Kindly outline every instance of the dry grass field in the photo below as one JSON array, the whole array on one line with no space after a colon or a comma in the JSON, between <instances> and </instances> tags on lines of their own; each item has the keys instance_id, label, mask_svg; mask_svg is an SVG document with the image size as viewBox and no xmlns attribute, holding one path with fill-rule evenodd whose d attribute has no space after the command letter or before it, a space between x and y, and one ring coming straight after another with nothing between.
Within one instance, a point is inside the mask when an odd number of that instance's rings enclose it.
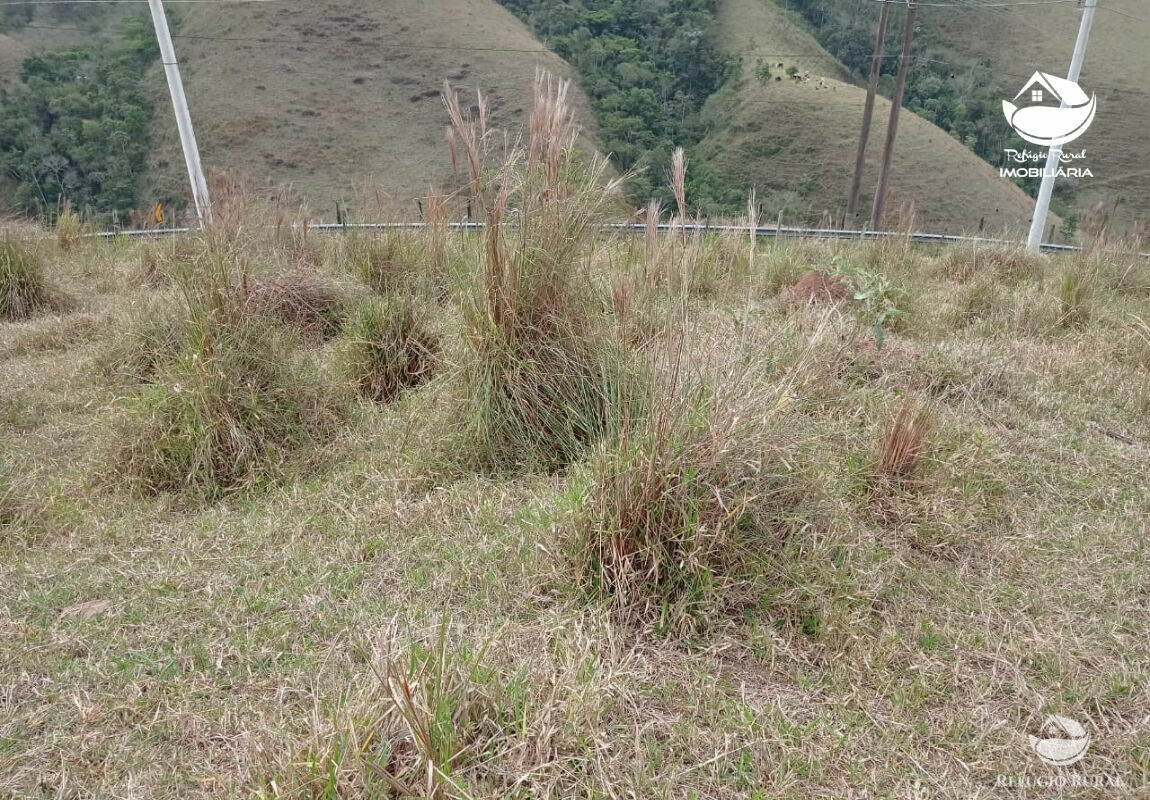
<instances>
[{"instance_id":1,"label":"dry grass field","mask_svg":"<svg viewBox=\"0 0 1150 800\"><path fill-rule=\"evenodd\" d=\"M922 251L898 239L872 245L686 236L679 230L620 240L595 229L617 188L602 169L571 157L563 102L544 92L533 109L527 151L509 155L458 108L455 129L486 232L454 236L443 227L443 198L428 203L429 228L417 234L321 236L237 184L216 198L216 225L202 236L151 241L86 241L69 232L6 231L0 258L0 797L514 798L1049 797L1050 788L1003 790L998 780L1111 780L1110 788L1060 788L1063 797L1145 797L1150 783L1150 562L1145 535L1150 514L1150 264L1117 246L1054 259L986 246ZM1045 766L1027 744L1052 712L1078 720L1092 737L1086 757L1071 767Z\"/></svg>"}]
</instances>

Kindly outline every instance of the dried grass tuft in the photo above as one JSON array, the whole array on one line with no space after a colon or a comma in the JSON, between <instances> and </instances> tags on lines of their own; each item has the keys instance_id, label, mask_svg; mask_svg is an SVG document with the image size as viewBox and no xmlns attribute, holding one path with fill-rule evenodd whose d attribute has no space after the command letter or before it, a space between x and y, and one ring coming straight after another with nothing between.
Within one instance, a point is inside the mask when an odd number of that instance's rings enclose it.
<instances>
[{"instance_id":1,"label":"dried grass tuft","mask_svg":"<svg viewBox=\"0 0 1150 800\"><path fill-rule=\"evenodd\" d=\"M1065 271L1060 278L1058 294L1059 304L1058 324L1065 328L1077 329L1085 327L1090 318L1089 304L1092 291L1092 278L1084 270L1071 268Z\"/></svg>"},{"instance_id":2,"label":"dried grass tuft","mask_svg":"<svg viewBox=\"0 0 1150 800\"><path fill-rule=\"evenodd\" d=\"M459 366L464 406L451 422L455 435L454 457L469 469L502 472L558 469L581 457L587 448L612 429L626 378L623 354L605 319L606 304L590 278L591 237L605 207L615 198L621 182L605 178L606 163L597 157L588 164L580 161L573 149L575 130L566 100L567 82L539 73L526 148L513 148L497 170L483 172L486 133L462 111L450 90L445 97L457 135L467 151L472 177L472 204L486 213L482 256L464 301L466 355ZM491 179L490 198L486 200L483 179ZM517 215L513 225L507 220L512 207Z\"/></svg>"},{"instance_id":3,"label":"dried grass tuft","mask_svg":"<svg viewBox=\"0 0 1150 800\"><path fill-rule=\"evenodd\" d=\"M70 200L65 200L56 217L54 228L57 245L61 252L69 252L82 242L86 231L83 221L79 215L72 208Z\"/></svg>"},{"instance_id":4,"label":"dried grass tuft","mask_svg":"<svg viewBox=\"0 0 1150 800\"><path fill-rule=\"evenodd\" d=\"M932 447L931 437L936 427L936 416L932 406L908 395L903 399L896 413L883 430L876 455L872 461L869 472L872 488L882 484L906 486L922 479Z\"/></svg>"},{"instance_id":5,"label":"dried grass tuft","mask_svg":"<svg viewBox=\"0 0 1150 800\"><path fill-rule=\"evenodd\" d=\"M782 300L786 306L791 307L842 303L851 299L854 291L845 278L815 270L804 273L797 283L782 292Z\"/></svg>"},{"instance_id":6,"label":"dried grass tuft","mask_svg":"<svg viewBox=\"0 0 1150 800\"><path fill-rule=\"evenodd\" d=\"M941 277L965 283L976 278L995 281L1014 281L1040 275L1049 265L1049 261L1045 256L1031 252L1022 247L1013 247L1001 245L984 245L973 243L969 245L954 245L948 248L944 256L936 262L933 271Z\"/></svg>"},{"instance_id":7,"label":"dried grass tuft","mask_svg":"<svg viewBox=\"0 0 1150 800\"><path fill-rule=\"evenodd\" d=\"M246 313L268 316L278 320L288 328L310 341L326 341L338 335L346 315L345 302L339 291L313 271L296 269L251 280L247 288L244 304Z\"/></svg>"},{"instance_id":8,"label":"dried grass tuft","mask_svg":"<svg viewBox=\"0 0 1150 800\"><path fill-rule=\"evenodd\" d=\"M348 271L376 293L383 295L405 290L412 286L423 269L423 249L415 238L396 231L389 231L382 235L374 235L357 232L348 235L343 245L343 255ZM446 240L445 231L436 236ZM429 209L434 208L429 198ZM442 213L435 207L436 214ZM443 274L435 271L434 275Z\"/></svg>"},{"instance_id":9,"label":"dried grass tuft","mask_svg":"<svg viewBox=\"0 0 1150 800\"><path fill-rule=\"evenodd\" d=\"M755 380L746 366L734 363L717 374L686 375L688 345L682 340L659 373L667 376L643 405L647 413L627 419L616 442L602 449L591 464L591 484L576 523L576 562L578 579L591 596L607 605L626 622L653 625L663 632L690 632L718 611L739 604L758 584L755 565L777 542L783 510L794 501L789 464L778 455L783 437L780 423L789 397L785 387Z\"/></svg>"},{"instance_id":10,"label":"dried grass tuft","mask_svg":"<svg viewBox=\"0 0 1150 800\"><path fill-rule=\"evenodd\" d=\"M173 362L178 358L189 334L187 321L178 311L179 296L172 294L134 305L118 322L119 334L96 358L96 367L108 378L118 384L140 384L152 379L160 368Z\"/></svg>"},{"instance_id":11,"label":"dried grass tuft","mask_svg":"<svg viewBox=\"0 0 1150 800\"><path fill-rule=\"evenodd\" d=\"M284 475L297 456L322 440L340 417L336 396L293 355L298 338L262 314L253 314L248 302L246 271L218 255L201 261L180 280L181 293L175 316L182 320L174 339L163 338L164 348L148 366L146 379L125 401L127 414L120 422L113 460L130 492L142 495L176 493L209 500L274 481Z\"/></svg>"}]
</instances>

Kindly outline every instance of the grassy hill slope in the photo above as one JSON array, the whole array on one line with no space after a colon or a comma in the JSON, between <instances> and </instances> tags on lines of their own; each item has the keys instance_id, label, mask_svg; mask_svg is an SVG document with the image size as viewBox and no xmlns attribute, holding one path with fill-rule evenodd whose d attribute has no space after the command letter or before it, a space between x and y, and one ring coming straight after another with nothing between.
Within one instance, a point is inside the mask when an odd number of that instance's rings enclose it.
<instances>
[{"instance_id":1,"label":"grassy hill slope","mask_svg":"<svg viewBox=\"0 0 1150 800\"><path fill-rule=\"evenodd\" d=\"M1075 203L1080 209L1096 202L1119 203L1116 220L1126 227L1136 220L1150 220L1150 171L1145 164L1146 129L1150 121L1150 62L1146 55L1146 43L1150 38L1150 20L1146 3L1141 0L1114 0L1101 5L1095 16L1080 82L1087 93L1098 93L1098 114L1090 129L1068 148L1087 151L1086 165L1091 168L1096 178L1077 180ZM1036 69L1065 76L1074 46L1082 11L1072 4L1052 4L1036 7L984 9L977 13L962 13L932 8L920 16L921 23L956 41L956 49L993 64L1004 100L1012 97Z\"/></svg>"},{"instance_id":2,"label":"grassy hill slope","mask_svg":"<svg viewBox=\"0 0 1150 800\"><path fill-rule=\"evenodd\" d=\"M19 39L7 33L0 33L0 87L6 86L9 82L19 74L19 65L27 53L27 46Z\"/></svg>"},{"instance_id":3,"label":"grassy hill slope","mask_svg":"<svg viewBox=\"0 0 1150 800\"><path fill-rule=\"evenodd\" d=\"M0 26L0 89L6 88L19 79L21 63L28 55L44 50L94 46L105 43L117 35L117 27L122 19L133 12L139 13L141 9L112 5L66 6L54 3L51 7L39 6L33 7L29 19L18 23L10 20Z\"/></svg>"},{"instance_id":4,"label":"grassy hill slope","mask_svg":"<svg viewBox=\"0 0 1150 800\"><path fill-rule=\"evenodd\" d=\"M766 213L773 215L782 209L787 220L817 221L825 214L837 221L844 211L866 91L846 81L847 71L770 0L728 0L722 5L720 33L729 51L742 56L744 73L738 85L714 97L714 118L725 121L705 139L700 153L725 177L748 187L754 186ZM888 209L895 214L903 200L913 200L919 227L948 232L1015 229L1028 223L1033 201L946 132L908 112L900 120ZM877 101L860 204L862 219L869 214L890 104L882 97ZM772 78L764 84L752 73L759 57L772 67ZM792 65L811 77L806 81L792 80L783 70Z\"/></svg>"},{"instance_id":5,"label":"grassy hill slope","mask_svg":"<svg viewBox=\"0 0 1150 800\"><path fill-rule=\"evenodd\" d=\"M570 71L560 58L546 51L520 22L491 0L402 0L372 5L326 0L301 5L255 4L229 6L226 10L193 5L183 6L176 43L205 165L238 169L274 183L291 183L300 190L318 217L334 220L336 200L351 199L357 188L371 187L372 209L361 209L366 216L381 210L411 218L417 214L414 199L450 179L450 165L443 133L447 118L439 97L445 78L474 101L473 88L481 89L489 101L489 128L518 130L529 114L532 83L537 66L564 77ZM154 70L158 107L150 197L183 195L184 174L175 127L167 108L162 72ZM589 127L593 122L585 96L576 88L572 98L577 118Z\"/></svg>"}]
</instances>

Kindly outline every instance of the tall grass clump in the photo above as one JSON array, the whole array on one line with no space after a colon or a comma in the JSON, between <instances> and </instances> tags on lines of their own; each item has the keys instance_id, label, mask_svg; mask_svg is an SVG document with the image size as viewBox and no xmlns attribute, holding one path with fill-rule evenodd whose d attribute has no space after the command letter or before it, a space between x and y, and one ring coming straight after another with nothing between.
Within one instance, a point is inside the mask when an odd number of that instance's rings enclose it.
<instances>
[{"instance_id":1,"label":"tall grass clump","mask_svg":"<svg viewBox=\"0 0 1150 800\"><path fill-rule=\"evenodd\" d=\"M1086 325L1090 318L1089 303L1091 292L1091 280L1089 275L1082 270L1070 268L1063 273L1059 281L1058 297L1059 301L1059 325L1066 328L1080 328Z\"/></svg>"},{"instance_id":2,"label":"tall grass clump","mask_svg":"<svg viewBox=\"0 0 1150 800\"><path fill-rule=\"evenodd\" d=\"M127 401L128 409L116 460L131 489L143 496L171 491L209 499L277 479L307 446L317 444L336 417L334 402L295 356L298 339L281 324L251 310L245 299L246 276L221 254L212 251L181 276L177 315L184 320L175 340L162 339L164 347L149 364L150 374Z\"/></svg>"},{"instance_id":3,"label":"tall grass clump","mask_svg":"<svg viewBox=\"0 0 1150 800\"><path fill-rule=\"evenodd\" d=\"M153 299L136 304L117 323L121 333L96 357L96 366L104 376L119 385L139 384L153 379L160 367L177 359L181 353L189 334L186 315L180 313L182 295L167 293Z\"/></svg>"},{"instance_id":4,"label":"tall grass clump","mask_svg":"<svg viewBox=\"0 0 1150 800\"><path fill-rule=\"evenodd\" d=\"M590 483L583 508L577 517L575 558L579 580L591 596L604 603L628 622L653 625L665 631L691 631L717 612L747 600L746 589L763 576L763 556L772 550L787 512L799 497L791 469L781 454L785 440L782 425L790 394L785 385L767 385L750 366L735 361L719 370L688 371L682 339L678 351L662 369L642 412L625 420L618 438L599 452L590 466Z\"/></svg>"},{"instance_id":5,"label":"tall grass clump","mask_svg":"<svg viewBox=\"0 0 1150 800\"><path fill-rule=\"evenodd\" d=\"M41 258L33 247L13 239L3 238L0 242L0 320L22 320L42 311L49 310L55 305L55 298L44 276L44 267Z\"/></svg>"},{"instance_id":6,"label":"tall grass clump","mask_svg":"<svg viewBox=\"0 0 1150 800\"><path fill-rule=\"evenodd\" d=\"M413 301L405 296L398 296L365 305L352 320L345 331L347 341L344 356L344 372L363 398L377 402L388 402L405 390L425 383L431 377L439 339L421 317Z\"/></svg>"},{"instance_id":7,"label":"tall grass clump","mask_svg":"<svg viewBox=\"0 0 1150 800\"><path fill-rule=\"evenodd\" d=\"M587 663L581 659L535 676L530 664L508 657L521 642L508 641L499 630L473 639L470 629L465 636L445 619L437 629L403 642L395 622L385 629L371 661L372 674L341 690L329 713L314 713L307 741L273 766L274 775L255 796L263 798L422 798L433 799L538 796L542 787L571 779L573 771L585 763L585 749L572 747L572 739L582 744L587 715L600 704L599 698L584 702L580 694L602 688L602 681L585 674L577 682L567 671ZM555 660L567 657L564 646L556 644ZM578 792L555 790L550 795L572 796ZM549 678L545 692L535 689Z\"/></svg>"},{"instance_id":8,"label":"tall grass clump","mask_svg":"<svg viewBox=\"0 0 1150 800\"><path fill-rule=\"evenodd\" d=\"M418 278L423 257L422 249L415 237L394 231L389 231L382 235L364 234L357 231L347 235L343 248L343 254L348 271L375 292L385 295L408 287Z\"/></svg>"},{"instance_id":9,"label":"tall grass clump","mask_svg":"<svg viewBox=\"0 0 1150 800\"><path fill-rule=\"evenodd\" d=\"M65 200L57 215L54 228L58 248L65 253L71 250L82 240L85 232L83 221L78 213L72 209L70 201Z\"/></svg>"},{"instance_id":10,"label":"tall grass clump","mask_svg":"<svg viewBox=\"0 0 1150 800\"><path fill-rule=\"evenodd\" d=\"M1020 280L1040 276L1049 266L1049 260L1043 255L1031 252L1020 246L973 244L958 244L948 247L944 255L935 262L932 270L937 276L960 282L983 279L998 283L1015 283Z\"/></svg>"},{"instance_id":11,"label":"tall grass clump","mask_svg":"<svg viewBox=\"0 0 1150 800\"><path fill-rule=\"evenodd\" d=\"M600 297L589 276L594 224L617 193L621 181L605 179L606 163L595 157L587 164L574 154L575 133L567 101L567 81L556 84L541 74L537 78L527 143L505 152L502 166L492 172L482 167L494 144L486 129L485 101L480 97L477 119L462 110L449 87L444 100L467 161L472 206L481 210L486 224L470 287L464 299L465 349L460 365L463 405L454 423L458 456L466 468L497 472L557 469L581 457L587 448L612 428L626 371L619 343L604 317L610 300Z\"/></svg>"}]
</instances>

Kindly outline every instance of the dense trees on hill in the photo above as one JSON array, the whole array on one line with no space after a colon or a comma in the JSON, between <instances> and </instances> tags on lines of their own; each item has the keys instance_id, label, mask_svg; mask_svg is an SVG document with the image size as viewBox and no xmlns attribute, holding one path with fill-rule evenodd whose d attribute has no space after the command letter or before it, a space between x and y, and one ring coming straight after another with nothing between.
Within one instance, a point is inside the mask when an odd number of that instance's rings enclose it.
<instances>
[{"instance_id":1,"label":"dense trees on hill","mask_svg":"<svg viewBox=\"0 0 1150 800\"><path fill-rule=\"evenodd\" d=\"M23 210L51 215L65 200L98 216L135 207L149 140L151 110L142 86L143 71L158 52L147 18L134 16L124 23L123 35L115 47L41 52L23 60L19 84L10 91L0 93L0 173L14 185L13 200Z\"/></svg>"},{"instance_id":2,"label":"dense trees on hill","mask_svg":"<svg viewBox=\"0 0 1150 800\"><path fill-rule=\"evenodd\" d=\"M671 153L676 145L689 149L704 136L708 123L702 112L704 102L732 75L737 62L723 55L711 42L710 31L717 5L716 0L668 0L658 3L643 0L499 0L502 4L526 21L545 42L578 71L583 86L593 102L603 143L621 168L643 170L630 184L637 201L657 195L669 201L666 191ZM699 162L688 171L688 203L702 211L738 208L745 199L734 196Z\"/></svg>"}]
</instances>

